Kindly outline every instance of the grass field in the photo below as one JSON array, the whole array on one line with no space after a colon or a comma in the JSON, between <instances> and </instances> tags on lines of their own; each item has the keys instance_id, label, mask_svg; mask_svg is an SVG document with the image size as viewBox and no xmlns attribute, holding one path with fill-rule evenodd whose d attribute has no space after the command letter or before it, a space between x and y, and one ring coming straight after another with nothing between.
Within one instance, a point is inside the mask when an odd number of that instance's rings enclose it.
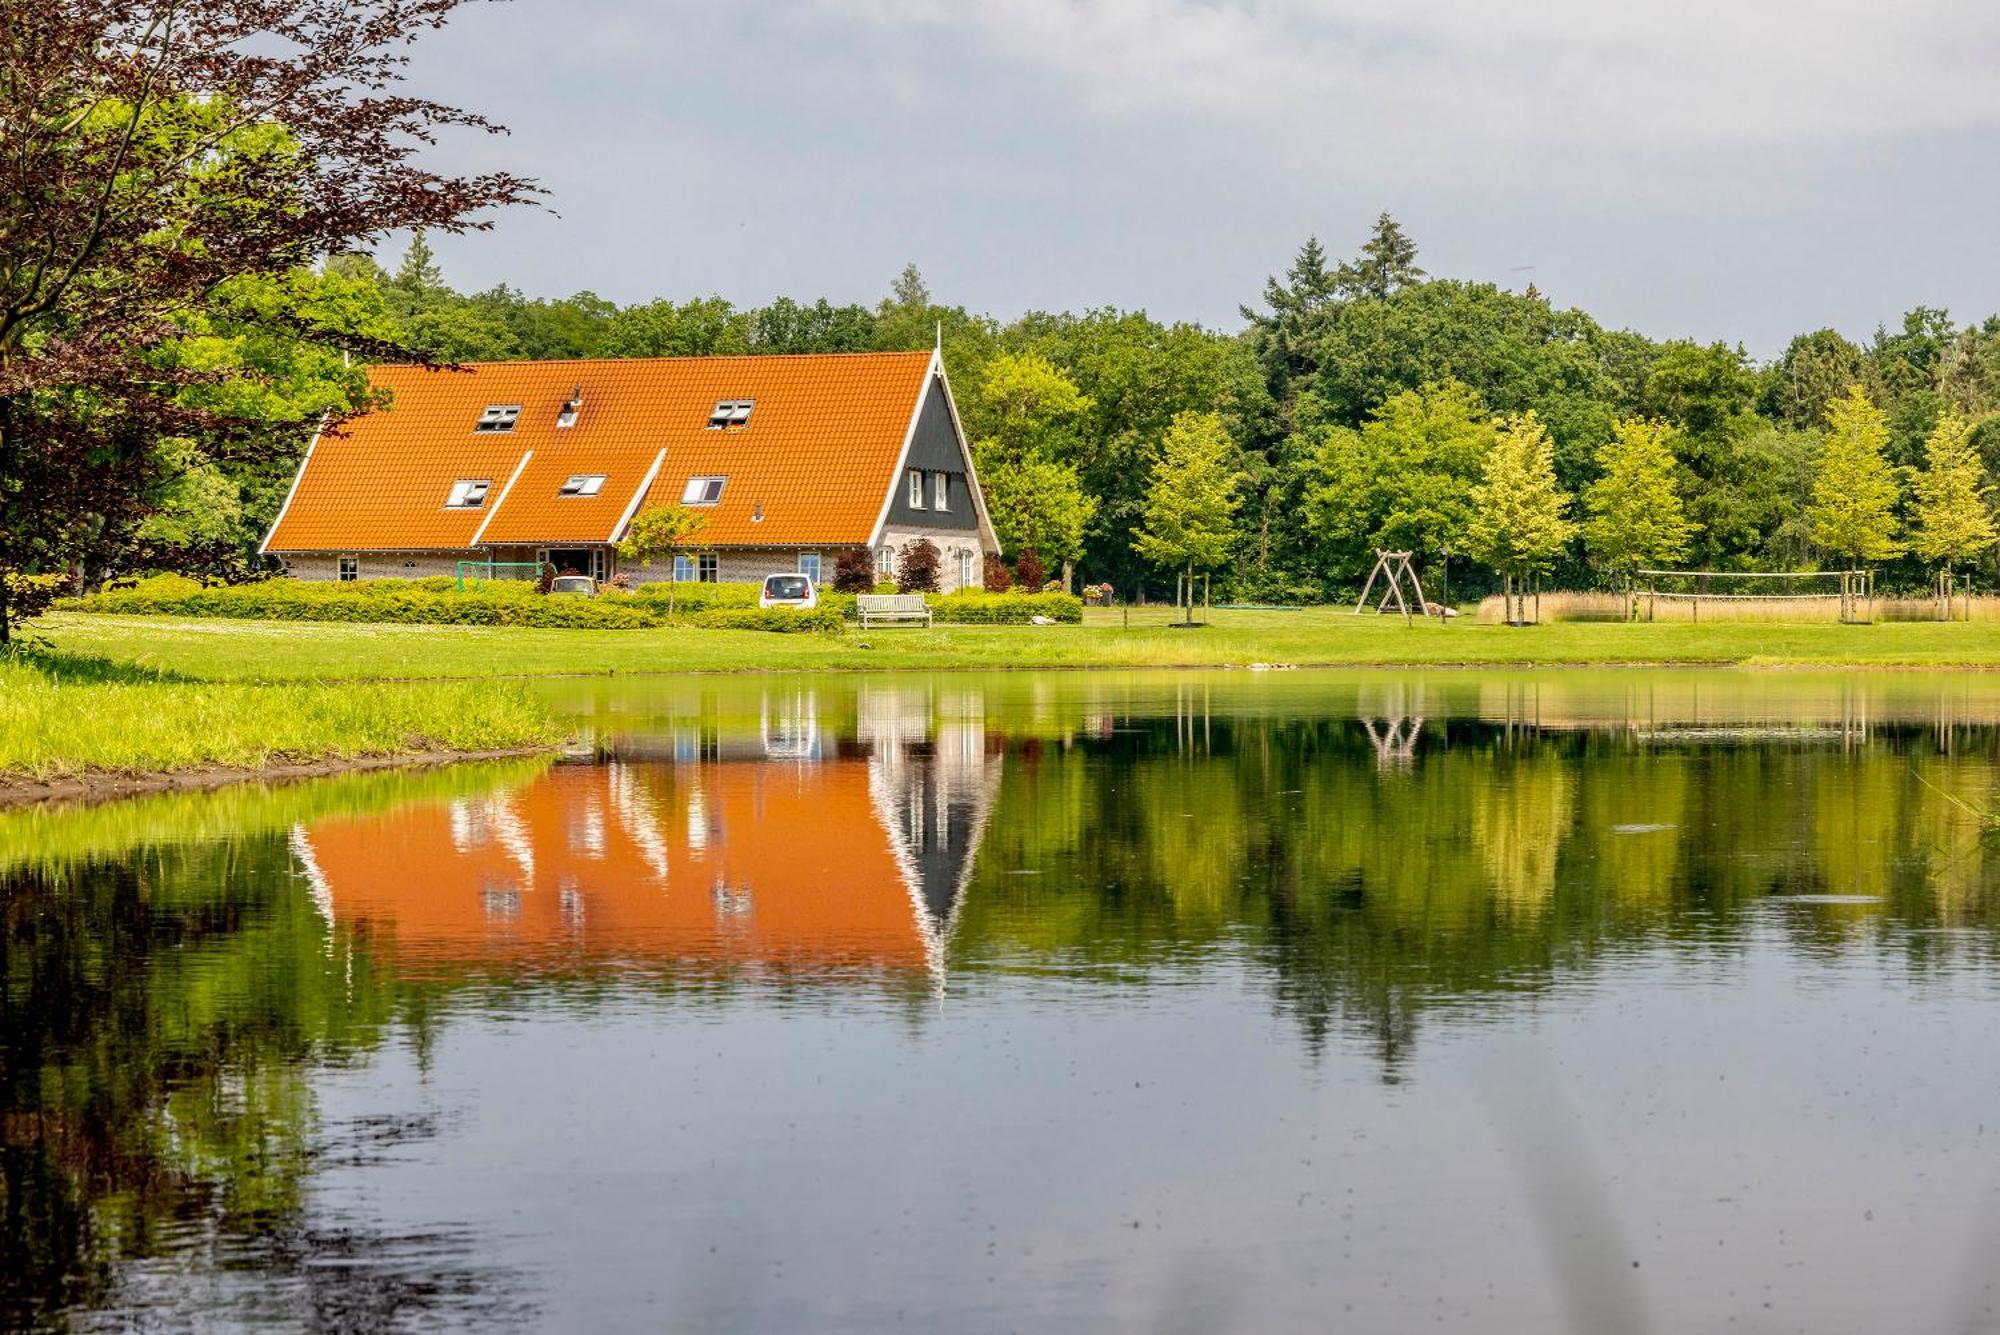
<instances>
[{"instance_id":1,"label":"grass field","mask_svg":"<svg viewBox=\"0 0 2000 1335\"><path fill-rule=\"evenodd\" d=\"M216 768L256 770L267 766L440 751L465 752L549 746L560 740L560 730L523 686L428 681L386 691L355 683L207 681L172 680L95 660L44 657L0 662L0 786L11 780L45 781L104 775L157 774Z\"/></svg>"},{"instance_id":2,"label":"grass field","mask_svg":"<svg viewBox=\"0 0 2000 1335\"><path fill-rule=\"evenodd\" d=\"M1693 665L2000 668L2000 621L1855 625L1816 623L1635 624L1570 622L1523 628L1476 624L1468 617L1444 626L1311 608L1300 612L1214 612L1208 627L1175 630L1165 609L1132 612L1091 610L1083 626L969 626L848 632L840 637L709 630L593 630L256 622L67 614L47 616L32 629L67 651L198 678L272 681L794 670L874 670L1301 665Z\"/></svg>"}]
</instances>

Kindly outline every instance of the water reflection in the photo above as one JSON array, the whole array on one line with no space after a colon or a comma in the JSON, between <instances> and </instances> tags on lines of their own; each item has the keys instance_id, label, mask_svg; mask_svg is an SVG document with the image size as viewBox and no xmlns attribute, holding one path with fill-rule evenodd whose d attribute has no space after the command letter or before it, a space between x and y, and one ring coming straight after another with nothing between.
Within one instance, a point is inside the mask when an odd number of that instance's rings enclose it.
<instances>
[{"instance_id":1,"label":"water reflection","mask_svg":"<svg viewBox=\"0 0 2000 1335\"><path fill-rule=\"evenodd\" d=\"M1121 1111L1117 1130L1086 1117L1066 1081L1125 1069L1165 1107L1200 1106L1222 1136L1261 1145L1271 1117L1315 1125L1316 1082L1333 1081L1420 1125L1463 1103L1460 1041L1532 1032L1556 1013L1628 1033L1679 1023L1666 1047L1728 1046L1697 998L1735 994L1778 962L1844 1016L1916 1000L1942 1029L1985 1022L1994 975L1996 847L1978 814L2000 805L2000 684L1972 679L1613 675L1286 675L940 677L581 684L553 687L598 742L602 763L510 765L0 815L0 1186L0 1320L11 1325L94 1311L105 1319L371 1325L575 1319L569 1281L541 1252L558 1229L503 1186L458 1199L482 1125L519 1123L585 1148L621 1114L662 1106L715 1141L762 1126L735 1158L667 1135L632 1153L671 1161L696 1213L747 1211L758 1237L815 1279L704 1265L692 1216L663 1220L602 1184L588 1191L619 1235L672 1253L668 1285L721 1324L876 1325L889 1316L850 1295L821 1308L843 1273L805 1265L796 1182L765 1179L785 1157L750 1088L780 1082L827 1117L816 1143L851 1192L886 1151L854 1111L882 1083L867 1125L889 1131L1000 1117L995 1178L1039 1183L1011 1205L1022 1220L1112 1164L1151 1162L1182 1142ZM1202 1189L1203 1209L1252 1234L1277 1227L1298 1164L1274 1160ZM1290 1300L1245 1297L1248 1260L1177 1272L1184 1304L1285 1320ZM1381 1209L1425 1231L1423 1167L1390 1154ZM581 1103L549 1104L564 1045L610 1044L619 1060L564 1071ZM873 1265L903 1224L883 1217L875 1241L821 1237L807 1249ZM625 1042L682 1044L645 1101L622 1083L649 1067ZM1477 1181L1483 1151L1426 1140L1402 1149ZM959 1290L974 1272L943 1252L904 1303ZM372 1185L429 1164L433 1196L392 1208ZM1282 1239L1334 1255L1332 1225L1283 1216ZM1021 1148L1017 1106L1082 1139ZM1060 1326L1120 1325L1079 1298L1038 1312ZM953 1309L961 1329L1023 1323L1026 1306ZM1076 1276L1020 1261L1014 1277L1062 1291ZM1032 1030L1042 1075L1029 1078L1008 1044ZM1570 1069L1582 1107L1613 1077ZM1140 1284L1125 1252L1092 1262ZM503 1100L490 1086L504 1070L530 1082ZM1602 1016L1596 995L1621 995L1631 1011ZM689 1022L733 1039L681 1042Z\"/></svg>"}]
</instances>

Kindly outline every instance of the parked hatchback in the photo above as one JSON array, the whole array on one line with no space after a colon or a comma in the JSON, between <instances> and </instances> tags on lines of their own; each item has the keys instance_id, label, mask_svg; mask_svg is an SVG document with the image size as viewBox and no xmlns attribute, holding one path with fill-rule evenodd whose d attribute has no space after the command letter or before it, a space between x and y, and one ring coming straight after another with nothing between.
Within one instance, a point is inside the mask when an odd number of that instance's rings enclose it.
<instances>
[{"instance_id":1,"label":"parked hatchback","mask_svg":"<svg viewBox=\"0 0 2000 1335\"><path fill-rule=\"evenodd\" d=\"M593 597L597 592L597 583L591 576L571 573L555 576L550 583L549 590L550 595Z\"/></svg>"},{"instance_id":2,"label":"parked hatchback","mask_svg":"<svg viewBox=\"0 0 2000 1335\"><path fill-rule=\"evenodd\" d=\"M811 609L817 607L817 589L811 578L801 573L769 574L764 579L759 598L759 608L785 607L801 609Z\"/></svg>"}]
</instances>

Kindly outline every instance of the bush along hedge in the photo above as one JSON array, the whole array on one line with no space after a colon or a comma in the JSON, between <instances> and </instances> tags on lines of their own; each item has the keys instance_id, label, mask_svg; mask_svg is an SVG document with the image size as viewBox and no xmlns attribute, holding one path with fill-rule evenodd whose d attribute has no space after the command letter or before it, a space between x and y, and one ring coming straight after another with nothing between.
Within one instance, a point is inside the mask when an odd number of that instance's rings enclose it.
<instances>
[{"instance_id":1,"label":"bush along hedge","mask_svg":"<svg viewBox=\"0 0 2000 1335\"><path fill-rule=\"evenodd\" d=\"M789 608L728 607L714 608L696 613L688 619L688 624L705 629L724 629L792 633L805 632L841 634L846 626L839 609L823 604L816 609L804 610Z\"/></svg>"},{"instance_id":2,"label":"bush along hedge","mask_svg":"<svg viewBox=\"0 0 2000 1335\"><path fill-rule=\"evenodd\" d=\"M944 596L934 596L928 599L935 623L958 624L1026 624L1038 615L1060 623L1081 623L1083 606L1080 598L1065 594L964 591Z\"/></svg>"}]
</instances>

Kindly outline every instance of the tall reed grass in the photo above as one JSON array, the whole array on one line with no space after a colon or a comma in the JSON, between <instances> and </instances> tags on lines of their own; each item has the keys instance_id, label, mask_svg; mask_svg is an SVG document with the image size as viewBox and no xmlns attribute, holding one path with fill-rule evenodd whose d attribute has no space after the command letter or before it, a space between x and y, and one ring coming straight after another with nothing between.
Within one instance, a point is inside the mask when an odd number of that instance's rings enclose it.
<instances>
[{"instance_id":1,"label":"tall reed grass","mask_svg":"<svg viewBox=\"0 0 2000 1335\"><path fill-rule=\"evenodd\" d=\"M520 683L434 682L396 685L304 682L279 684L194 682L83 659L18 656L0 660L0 776L44 780L92 775L170 772L215 767L256 769L270 765L426 752L514 749L554 745L562 735L547 711Z\"/></svg>"},{"instance_id":2,"label":"tall reed grass","mask_svg":"<svg viewBox=\"0 0 2000 1335\"><path fill-rule=\"evenodd\" d=\"M1747 622L1784 623L1809 622L1838 623L1841 609L1838 597L1720 598L1693 600L1682 598L1650 598L1642 591L1635 596L1637 620L1680 623ZM1606 592L1550 591L1539 595L1539 621L1625 621L1631 606L1622 594ZM1862 607L1862 615L1876 621L1935 621L1945 619L1941 604L1933 598L1878 598ZM2000 596L1954 597L1950 620L2000 620ZM1496 594L1480 601L1476 619L1483 624L1501 624L1503 600ZM1536 613L1536 598L1527 600L1531 617Z\"/></svg>"}]
</instances>

